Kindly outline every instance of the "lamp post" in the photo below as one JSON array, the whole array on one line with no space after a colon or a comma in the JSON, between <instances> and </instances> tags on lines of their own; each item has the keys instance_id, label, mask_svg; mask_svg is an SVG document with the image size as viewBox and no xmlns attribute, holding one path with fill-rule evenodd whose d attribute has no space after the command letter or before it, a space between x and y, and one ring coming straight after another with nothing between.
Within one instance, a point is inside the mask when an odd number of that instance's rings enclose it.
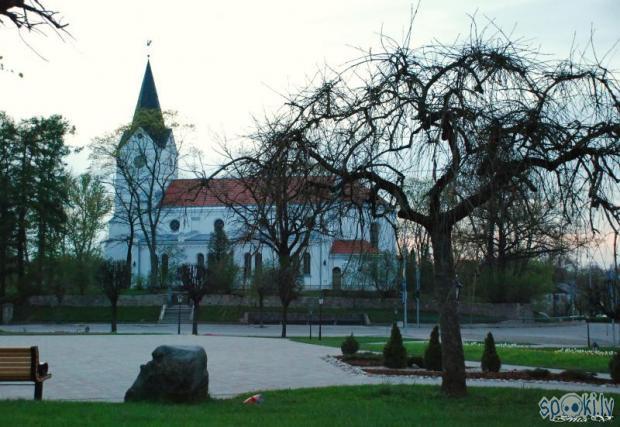
<instances>
[{"instance_id":1,"label":"lamp post","mask_svg":"<svg viewBox=\"0 0 620 427\"><path fill-rule=\"evenodd\" d=\"M318 338L320 342L322 339L322 306L324 301L322 293L322 290L318 301L319 305L319 327Z\"/></svg>"},{"instance_id":2,"label":"lamp post","mask_svg":"<svg viewBox=\"0 0 620 427\"><path fill-rule=\"evenodd\" d=\"M177 300L178 306L177 304L178 320L178 335L180 335L181 327L181 305L183 298L184 297L180 294L177 295Z\"/></svg>"}]
</instances>

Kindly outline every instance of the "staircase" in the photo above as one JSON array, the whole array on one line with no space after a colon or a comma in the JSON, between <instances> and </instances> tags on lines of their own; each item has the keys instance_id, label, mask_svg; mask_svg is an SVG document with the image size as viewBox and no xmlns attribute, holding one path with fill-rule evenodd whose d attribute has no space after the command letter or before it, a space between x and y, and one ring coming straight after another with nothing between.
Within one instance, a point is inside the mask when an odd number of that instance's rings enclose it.
<instances>
[{"instance_id":1,"label":"staircase","mask_svg":"<svg viewBox=\"0 0 620 427\"><path fill-rule=\"evenodd\" d=\"M193 306L187 305L173 305L169 306L164 306L162 309L162 314L159 321L160 324L177 324L180 315L180 323L185 324L192 323L193 319Z\"/></svg>"}]
</instances>

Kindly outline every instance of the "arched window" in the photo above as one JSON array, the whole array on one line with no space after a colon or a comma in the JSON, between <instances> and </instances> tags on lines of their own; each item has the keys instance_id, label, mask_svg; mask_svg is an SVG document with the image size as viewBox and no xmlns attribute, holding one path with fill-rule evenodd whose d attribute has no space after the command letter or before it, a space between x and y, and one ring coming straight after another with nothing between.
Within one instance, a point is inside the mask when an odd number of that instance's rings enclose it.
<instances>
[{"instance_id":1,"label":"arched window","mask_svg":"<svg viewBox=\"0 0 620 427\"><path fill-rule=\"evenodd\" d=\"M169 258L168 254L163 253L161 257L161 273L163 280L162 282L165 283L168 274L169 262Z\"/></svg>"},{"instance_id":2,"label":"arched window","mask_svg":"<svg viewBox=\"0 0 620 427\"><path fill-rule=\"evenodd\" d=\"M246 279L250 276L252 267L251 266L251 262L252 258L251 253L247 252L244 255L244 278L246 278Z\"/></svg>"},{"instance_id":3,"label":"arched window","mask_svg":"<svg viewBox=\"0 0 620 427\"><path fill-rule=\"evenodd\" d=\"M198 253L197 256L197 265L202 266L204 266L205 262L205 258L203 253Z\"/></svg>"},{"instance_id":4,"label":"arched window","mask_svg":"<svg viewBox=\"0 0 620 427\"><path fill-rule=\"evenodd\" d=\"M379 246L379 223L377 222L372 222L370 226L370 243L374 248L378 248Z\"/></svg>"},{"instance_id":5,"label":"arched window","mask_svg":"<svg viewBox=\"0 0 620 427\"><path fill-rule=\"evenodd\" d=\"M258 252L255 256L255 270L259 270L262 266L262 253Z\"/></svg>"},{"instance_id":6,"label":"arched window","mask_svg":"<svg viewBox=\"0 0 620 427\"><path fill-rule=\"evenodd\" d=\"M303 256L303 274L306 275L311 275L311 257L310 253L306 252Z\"/></svg>"},{"instance_id":7,"label":"arched window","mask_svg":"<svg viewBox=\"0 0 620 427\"><path fill-rule=\"evenodd\" d=\"M341 289L342 285L342 275L341 270L339 267L335 267L332 271L332 288L336 290L337 290Z\"/></svg>"},{"instance_id":8,"label":"arched window","mask_svg":"<svg viewBox=\"0 0 620 427\"><path fill-rule=\"evenodd\" d=\"M221 219L216 219L214 222L214 230L218 231L223 229L224 227L224 221Z\"/></svg>"}]
</instances>

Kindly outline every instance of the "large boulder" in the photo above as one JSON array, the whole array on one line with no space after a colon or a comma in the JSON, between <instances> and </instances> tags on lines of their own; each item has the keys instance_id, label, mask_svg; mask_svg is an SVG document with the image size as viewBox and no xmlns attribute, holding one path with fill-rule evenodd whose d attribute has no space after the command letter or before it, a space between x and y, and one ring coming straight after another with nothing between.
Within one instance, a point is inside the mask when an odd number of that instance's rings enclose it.
<instances>
[{"instance_id":1,"label":"large boulder","mask_svg":"<svg viewBox=\"0 0 620 427\"><path fill-rule=\"evenodd\" d=\"M125 394L125 401L160 401L183 402L197 402L208 398L208 383L207 356L205 350L198 346L170 346L164 345L156 348L152 354L153 360L140 367L140 372L134 383Z\"/></svg>"}]
</instances>

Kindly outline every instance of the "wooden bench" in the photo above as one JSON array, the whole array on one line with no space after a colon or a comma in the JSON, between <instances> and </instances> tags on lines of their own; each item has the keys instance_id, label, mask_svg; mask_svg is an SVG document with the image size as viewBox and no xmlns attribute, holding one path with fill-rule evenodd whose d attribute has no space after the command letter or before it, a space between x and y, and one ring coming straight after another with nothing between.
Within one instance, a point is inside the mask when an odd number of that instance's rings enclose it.
<instances>
[{"instance_id":1,"label":"wooden bench","mask_svg":"<svg viewBox=\"0 0 620 427\"><path fill-rule=\"evenodd\" d=\"M42 400L43 382L51 377L51 374L47 373L47 364L40 364L39 361L38 347L35 346L27 348L0 348L0 382L34 382L35 387L34 392L34 400Z\"/></svg>"}]
</instances>

